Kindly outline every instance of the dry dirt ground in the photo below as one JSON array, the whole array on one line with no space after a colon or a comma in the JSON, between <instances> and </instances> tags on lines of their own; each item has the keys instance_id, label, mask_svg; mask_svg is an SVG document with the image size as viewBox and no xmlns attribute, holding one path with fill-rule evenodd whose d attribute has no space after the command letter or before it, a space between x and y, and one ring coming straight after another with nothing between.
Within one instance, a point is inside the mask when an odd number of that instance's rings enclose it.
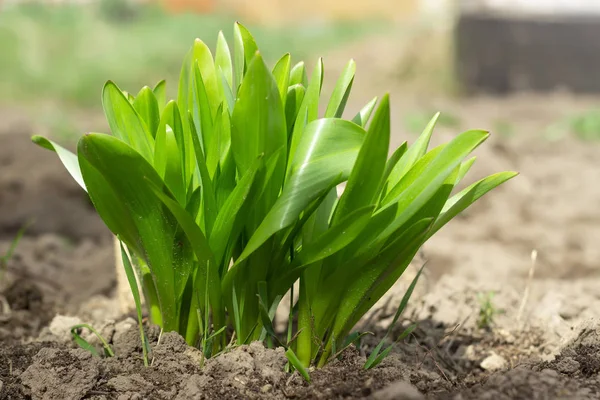
<instances>
[{"instance_id":1,"label":"dry dirt ground","mask_svg":"<svg viewBox=\"0 0 600 400\"><path fill-rule=\"evenodd\" d=\"M436 143L469 128L499 130L477 152L478 160L469 176L472 180L500 170L519 170L519 176L485 198L443 230L423 248L427 265L403 324L416 320L420 326L376 369L364 372L360 366L377 339L371 337L323 370L312 371L312 385L282 371L286 360L281 351L253 344L208 361L204 369L199 368L199 354L172 333L158 340L156 328L148 327L154 358L153 366L144 369L134 321L116 313L111 297L115 287L111 238L81 190L71 180L53 155L30 144L28 136L38 129L11 109L0 111L4 121L0 123L0 255L21 226L33 221L12 260L2 286L0 325L0 399L241 399L332 398L418 399L600 399L600 199L600 142L582 141L565 131L552 141L545 137L548 126L563 118L599 105L599 99L583 99L561 94L543 96L523 95L501 99L482 97L458 100L432 96L391 86L395 145L416 138L404 122L420 110L441 110L454 117L435 131ZM355 96L364 103L393 75L395 65L379 58L386 47L364 46L345 53L355 54L359 68ZM77 319L53 318L59 312L95 324L114 346L117 358L95 359L69 342L68 325ZM412 268L361 329L382 333L413 272ZM496 310L490 326L479 328L480 311ZM367 81L359 66L368 64L371 80ZM482 298L494 293L488 308L482 306ZM341 64L333 54L331 66L335 70ZM360 104L352 102L349 109L356 110Z\"/></svg>"}]
</instances>

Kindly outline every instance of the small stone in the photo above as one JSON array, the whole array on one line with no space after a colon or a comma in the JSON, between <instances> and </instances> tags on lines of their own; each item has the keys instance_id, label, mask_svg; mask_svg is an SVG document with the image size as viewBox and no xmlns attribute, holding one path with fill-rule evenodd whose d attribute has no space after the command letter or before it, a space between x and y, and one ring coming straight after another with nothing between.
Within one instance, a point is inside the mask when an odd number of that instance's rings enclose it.
<instances>
[{"instance_id":1,"label":"small stone","mask_svg":"<svg viewBox=\"0 0 600 400\"><path fill-rule=\"evenodd\" d=\"M506 360L503 357L493 352L480 363L481 368L491 372L501 370L506 368L508 364Z\"/></svg>"},{"instance_id":2,"label":"small stone","mask_svg":"<svg viewBox=\"0 0 600 400\"><path fill-rule=\"evenodd\" d=\"M556 363L556 370L557 370L562 373L567 375L571 375L580 370L580 363L572 358L570 357L565 357Z\"/></svg>"},{"instance_id":3,"label":"small stone","mask_svg":"<svg viewBox=\"0 0 600 400\"><path fill-rule=\"evenodd\" d=\"M3 386L3 382L4 381L0 380L0 394L2 392Z\"/></svg>"},{"instance_id":4,"label":"small stone","mask_svg":"<svg viewBox=\"0 0 600 400\"><path fill-rule=\"evenodd\" d=\"M51 322L49 326L50 331L59 341L64 342L71 342L71 328L74 326L82 323L81 319L77 317L66 316L60 315L56 315Z\"/></svg>"},{"instance_id":5,"label":"small stone","mask_svg":"<svg viewBox=\"0 0 600 400\"><path fill-rule=\"evenodd\" d=\"M272 391L273 387L271 384L266 384L261 388L261 392L266 394Z\"/></svg>"},{"instance_id":6,"label":"small stone","mask_svg":"<svg viewBox=\"0 0 600 400\"><path fill-rule=\"evenodd\" d=\"M375 400L424 400L425 398L416 388L409 383L405 381L397 381L378 391L373 394L372 398Z\"/></svg>"}]
</instances>

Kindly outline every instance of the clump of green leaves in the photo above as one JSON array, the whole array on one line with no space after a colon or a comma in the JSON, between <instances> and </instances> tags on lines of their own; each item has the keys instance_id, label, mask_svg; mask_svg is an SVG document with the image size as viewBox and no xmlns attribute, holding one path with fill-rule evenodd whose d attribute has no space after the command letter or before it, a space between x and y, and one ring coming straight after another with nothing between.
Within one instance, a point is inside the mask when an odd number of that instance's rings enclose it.
<instances>
[{"instance_id":1,"label":"clump of green leaves","mask_svg":"<svg viewBox=\"0 0 600 400\"><path fill-rule=\"evenodd\" d=\"M349 121L342 118L354 78L356 64L351 60L338 79L323 116L319 115L324 64L319 58L309 79L304 62L293 64L290 54L283 55L272 69L267 66L251 34L240 24L234 26L234 53L220 33L214 55L205 43L197 39L183 62L176 100L167 101L164 81L133 96L109 81L102 92L102 103L113 135L88 133L78 141L77 156L45 138L33 137L37 144L55 151L71 174L88 193L101 218L125 246L132 265L144 295L152 321L167 331L177 331L209 357L221 352L231 341L239 345L260 339L280 343L271 323L281 298L298 280L297 329L286 341L288 359L295 367L324 366L349 335L353 327L399 278L424 242L461 211L492 189L516 175L510 171L492 175L450 195L475 161L466 157L489 136L487 132L474 130L462 133L448 143L428 150L437 114L411 147L404 143L389 156L390 118L389 98L374 99ZM335 187L345 181L346 189L338 200ZM137 286L136 279L129 278L132 288Z\"/></svg>"}]
</instances>

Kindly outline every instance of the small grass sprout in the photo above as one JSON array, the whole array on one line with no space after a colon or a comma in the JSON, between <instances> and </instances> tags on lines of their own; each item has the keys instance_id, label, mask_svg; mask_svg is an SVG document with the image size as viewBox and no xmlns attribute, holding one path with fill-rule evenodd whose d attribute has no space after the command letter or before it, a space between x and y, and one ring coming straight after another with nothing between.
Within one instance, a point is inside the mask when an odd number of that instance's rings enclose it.
<instances>
[{"instance_id":1,"label":"small grass sprout","mask_svg":"<svg viewBox=\"0 0 600 400\"><path fill-rule=\"evenodd\" d=\"M478 301L480 306L478 315L477 324L478 328L487 330L491 329L494 323L494 320L497 315L504 313L504 310L496 308L493 302L495 292L489 291L485 293L481 292L477 294Z\"/></svg>"},{"instance_id":2,"label":"small grass sprout","mask_svg":"<svg viewBox=\"0 0 600 400\"><path fill-rule=\"evenodd\" d=\"M8 268L8 262L13 256L18 244L31 224L33 222L29 222L20 228L15 236L10 243L9 247L4 255L0 256L0 283L2 282L5 274Z\"/></svg>"},{"instance_id":3,"label":"small grass sprout","mask_svg":"<svg viewBox=\"0 0 600 400\"><path fill-rule=\"evenodd\" d=\"M197 39L183 61L176 100L167 100L165 81L142 89L135 95L125 92L110 80L104 87L101 100L112 134L88 133L79 140L76 155L46 138L35 136L32 141L55 152L76 181L86 190L103 221L122 242L132 267L126 266L134 296L139 282L151 320L166 332L178 331L190 345L201 347L207 358L224 351L232 339L237 346L261 339L269 345L282 344L271 324L282 297L298 282L298 300L290 310L296 310L285 344L289 361L301 373L311 366L322 367L332 359L360 319L396 283L420 248L440 228L482 196L517 174L511 171L491 175L454 194L453 190L468 172L475 159L467 156L489 136L486 131L468 130L447 143L428 150L438 115L434 116L411 147L405 142L390 155L390 110L388 94L369 102L351 120L343 117L355 75L356 64L351 60L341 73L329 99L322 100L323 60L317 60L309 79L306 65L285 54L271 68L266 64L251 33L242 24L234 24L233 52L221 32L213 53L203 41ZM347 182L340 199L336 194L336 185Z\"/></svg>"},{"instance_id":4,"label":"small grass sprout","mask_svg":"<svg viewBox=\"0 0 600 400\"><path fill-rule=\"evenodd\" d=\"M79 333L81 329L87 329L95 335L101 343L104 353L105 357L113 357L115 356L114 352L106 340L102 337L98 331L94 329L91 325L87 324L79 324L71 327L71 334L73 339L78 346L85 350L89 351L93 356L99 357L99 353L97 351L95 347L82 337L81 337Z\"/></svg>"}]
</instances>

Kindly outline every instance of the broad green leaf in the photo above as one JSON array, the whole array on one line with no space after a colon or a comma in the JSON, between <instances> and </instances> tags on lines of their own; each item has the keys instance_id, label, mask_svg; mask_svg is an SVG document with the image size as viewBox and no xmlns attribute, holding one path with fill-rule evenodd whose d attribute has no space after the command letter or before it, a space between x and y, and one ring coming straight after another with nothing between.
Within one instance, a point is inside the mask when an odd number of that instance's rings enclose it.
<instances>
[{"instance_id":1,"label":"broad green leaf","mask_svg":"<svg viewBox=\"0 0 600 400\"><path fill-rule=\"evenodd\" d=\"M298 84L307 87L308 85L308 77L306 71L305 63L302 60L293 66L290 72L290 78L289 85L292 86Z\"/></svg>"},{"instance_id":2,"label":"broad green leaf","mask_svg":"<svg viewBox=\"0 0 600 400\"><path fill-rule=\"evenodd\" d=\"M433 131L439 117L440 113L436 113L430 121L415 143L411 145L405 155L401 158L392 171L389 177L389 184L388 189L391 189L413 166L427 151Z\"/></svg>"},{"instance_id":3,"label":"broad green leaf","mask_svg":"<svg viewBox=\"0 0 600 400\"><path fill-rule=\"evenodd\" d=\"M436 220L428 236L429 238L434 234L449 221L484 195L496 187L519 174L515 172L503 172L494 174L475 183L466 188L449 199L439 216Z\"/></svg>"},{"instance_id":4,"label":"broad green leaf","mask_svg":"<svg viewBox=\"0 0 600 400\"><path fill-rule=\"evenodd\" d=\"M311 81L307 88L299 110L292 134L288 158L288 165L286 173L286 179L290 177L291 169L298 145L302 139L305 130L306 124L310 123L318 118L319 106L319 100L323 76L323 64L322 59L319 59L311 77Z\"/></svg>"},{"instance_id":5,"label":"broad green leaf","mask_svg":"<svg viewBox=\"0 0 600 400\"><path fill-rule=\"evenodd\" d=\"M60 160L74 180L85 190L87 191L81 172L77 156L68 150L52 141L41 136L36 135L32 137L32 141L39 146L46 149L56 152Z\"/></svg>"},{"instance_id":6,"label":"broad green leaf","mask_svg":"<svg viewBox=\"0 0 600 400\"><path fill-rule=\"evenodd\" d=\"M425 218L437 218L442 210L454 188L455 183L459 174L461 166L457 166L438 189L434 195L422 205L418 211L406 222L404 224L409 226L416 222ZM396 235L397 234L391 234L389 238L383 238L387 243L391 242ZM396 220L389 226L400 226L399 230L403 229L401 224L396 225Z\"/></svg>"},{"instance_id":7,"label":"broad green leaf","mask_svg":"<svg viewBox=\"0 0 600 400\"><path fill-rule=\"evenodd\" d=\"M192 176L195 171L195 162L193 148L191 145L191 137L186 141L185 132L181 114L177 104L175 101L171 100L165 106L161 116L159 127L159 132L166 131L168 125L172 129L179 152L178 158L181 163L181 169L183 172L185 186L189 186L191 182ZM155 157L157 150L155 144ZM190 146L186 144L190 142ZM193 164L194 168L192 169Z\"/></svg>"},{"instance_id":8,"label":"broad green leaf","mask_svg":"<svg viewBox=\"0 0 600 400\"><path fill-rule=\"evenodd\" d=\"M212 137L206 149L206 163L210 178L214 180L221 157L221 142L222 136L228 136L230 133L223 134L223 123L222 119L224 119L223 102L218 109L213 122L213 128Z\"/></svg>"},{"instance_id":9,"label":"broad green leaf","mask_svg":"<svg viewBox=\"0 0 600 400\"><path fill-rule=\"evenodd\" d=\"M254 234L250 239L240 259L247 257L275 233L294 223L303 210L314 200L323 194L324 190L347 179L353 166L365 136L365 131L357 125L347 121L336 119L320 119L308 125L297 150L297 154L292 165L290 178L286 183L279 198Z\"/></svg>"},{"instance_id":10,"label":"broad green leaf","mask_svg":"<svg viewBox=\"0 0 600 400\"><path fill-rule=\"evenodd\" d=\"M192 64L193 49L190 49L186 55L182 64L179 81L178 90L177 104L183 116L186 114L192 109L190 105L191 101L192 85L191 86L193 74Z\"/></svg>"},{"instance_id":11,"label":"broad green leaf","mask_svg":"<svg viewBox=\"0 0 600 400\"><path fill-rule=\"evenodd\" d=\"M288 94L289 81L290 77L290 71L291 57L289 53L287 53L278 61L273 69L273 75L277 84L281 98L282 104L285 106L286 99Z\"/></svg>"},{"instance_id":12,"label":"broad green leaf","mask_svg":"<svg viewBox=\"0 0 600 400\"><path fill-rule=\"evenodd\" d=\"M284 113L276 82L261 56L257 54L250 64L238 93L238 97L232 115L231 147L239 173L243 176L259 155L263 154L267 158L281 147L286 147L287 137L285 127ZM275 177L276 180L282 177Z\"/></svg>"},{"instance_id":13,"label":"broad green leaf","mask_svg":"<svg viewBox=\"0 0 600 400\"><path fill-rule=\"evenodd\" d=\"M192 68L193 72L192 80L194 85L192 92L192 99L193 109L192 113L196 134L199 135L202 151L206 154L207 149L210 145L211 140L213 140L213 120L209 97L200 68L198 64L194 64Z\"/></svg>"},{"instance_id":14,"label":"broad green leaf","mask_svg":"<svg viewBox=\"0 0 600 400\"><path fill-rule=\"evenodd\" d=\"M375 206L367 206L350 213L337 224L319 236L308 245L298 254L297 258L299 265L306 265L311 264L330 256L343 249L353 241L367 224Z\"/></svg>"},{"instance_id":15,"label":"broad green leaf","mask_svg":"<svg viewBox=\"0 0 600 400\"><path fill-rule=\"evenodd\" d=\"M431 220L423 220L407 229L404 234L384 250L375 258L357 271L355 268L348 272L352 279L346 284L342 299L339 303L340 307L336 315L331 337L343 337L355 324L379 299L390 287L386 287L382 294L380 290L392 280L391 285L404 270L409 263L420 246L427 231L431 224Z\"/></svg>"},{"instance_id":16,"label":"broad green leaf","mask_svg":"<svg viewBox=\"0 0 600 400\"><path fill-rule=\"evenodd\" d=\"M242 83L245 74L258 49L258 48L254 39L248 30L240 23L236 22L234 25L234 40L235 44L234 51L234 63L236 80L236 84L238 88Z\"/></svg>"},{"instance_id":17,"label":"broad green leaf","mask_svg":"<svg viewBox=\"0 0 600 400\"><path fill-rule=\"evenodd\" d=\"M490 136L487 132L474 130L462 133L446 145L432 161L428 163L423 173L419 173L405 190L392 190L389 194L395 196L389 204L393 204L396 210L396 219L382 232L381 237L387 236L401 226L413 216L438 190L451 173L459 166L463 159ZM414 168L408 173L414 176Z\"/></svg>"},{"instance_id":18,"label":"broad green leaf","mask_svg":"<svg viewBox=\"0 0 600 400\"><path fill-rule=\"evenodd\" d=\"M340 76L331 97L325 113L325 118L333 117L338 118L342 117L352 86L356 69L356 65L354 60L350 60Z\"/></svg>"},{"instance_id":19,"label":"broad green leaf","mask_svg":"<svg viewBox=\"0 0 600 400\"><path fill-rule=\"evenodd\" d=\"M155 138L160 118L158 102L153 92L149 87L145 86L140 91L134 100L133 105L138 114L146 125L147 129L154 138Z\"/></svg>"},{"instance_id":20,"label":"broad green leaf","mask_svg":"<svg viewBox=\"0 0 600 400\"><path fill-rule=\"evenodd\" d=\"M219 211L214 226L212 233L209 239L210 247L213 250L217 264L220 265L223 259L229 240L235 240L236 238L230 238L231 233L234 231L234 225L239 217L239 213L246 200L255 179L255 176L262 164L262 156L250 168L238 183L235 188Z\"/></svg>"},{"instance_id":21,"label":"broad green leaf","mask_svg":"<svg viewBox=\"0 0 600 400\"><path fill-rule=\"evenodd\" d=\"M386 165L386 158L389 150L390 130L390 116L389 97L386 93L382 100L369 127L367 134L349 178L344 192L340 198L332 222L333 226L348 214L363 207L375 204L378 198L380 185Z\"/></svg>"},{"instance_id":22,"label":"broad green leaf","mask_svg":"<svg viewBox=\"0 0 600 400\"><path fill-rule=\"evenodd\" d=\"M221 71L224 79L228 86L230 93L233 86L233 65L230 50L222 31L219 31L216 48L215 59L215 67L216 71ZM221 84L221 101L225 100L225 95L223 91L223 87Z\"/></svg>"},{"instance_id":23,"label":"broad green leaf","mask_svg":"<svg viewBox=\"0 0 600 400\"><path fill-rule=\"evenodd\" d=\"M91 197L100 215L107 224L113 224L113 233L124 238L129 248L133 244L134 248L149 266L159 299L163 318L163 328L168 331L177 330L178 322L177 293L181 291L191 271L191 262L176 263L173 250L176 225L173 215L164 213L161 201L153 193L148 182L162 188L164 184L154 169L139 153L123 142L111 136L98 134L87 134L78 143L78 155L83 177ZM115 219L123 219L115 224Z\"/></svg>"},{"instance_id":24,"label":"broad green leaf","mask_svg":"<svg viewBox=\"0 0 600 400\"><path fill-rule=\"evenodd\" d=\"M226 107L227 105L226 109L230 114L234 107L235 103L233 94L232 89L229 85L225 76L222 70L219 67L217 72L220 79L221 85L223 92L223 97L225 101Z\"/></svg>"},{"instance_id":25,"label":"broad green leaf","mask_svg":"<svg viewBox=\"0 0 600 400\"><path fill-rule=\"evenodd\" d=\"M391 157L387 160L385 169L378 192L382 195L380 200L383 200L384 195L385 197L387 182L388 178L391 172L399 160L404 154L407 150L408 146L406 141L394 151Z\"/></svg>"},{"instance_id":26,"label":"broad green leaf","mask_svg":"<svg viewBox=\"0 0 600 400\"><path fill-rule=\"evenodd\" d=\"M375 97L361 109L353 119L352 121L358 125L365 127L370 118L371 115L377 103L378 98Z\"/></svg>"},{"instance_id":27,"label":"broad green leaf","mask_svg":"<svg viewBox=\"0 0 600 400\"><path fill-rule=\"evenodd\" d=\"M152 191L169 210L175 218L189 241L196 257L198 264L195 276L196 281L194 285L199 304L205 304L204 291L197 288L209 288L208 293L213 314L213 321L215 328L220 328L224 322L224 315L220 280L218 274L218 269L212 251L206 238L198 226L186 211L174 200L167 195L153 182L149 180L147 182Z\"/></svg>"},{"instance_id":28,"label":"broad green leaf","mask_svg":"<svg viewBox=\"0 0 600 400\"><path fill-rule=\"evenodd\" d=\"M218 82L215 67L215 63L211 52L207 45L202 40L195 39L192 54L192 65L197 66L202 77L202 82L205 89L211 117L215 114L222 100L221 91L220 93L221 86Z\"/></svg>"},{"instance_id":29,"label":"broad green leaf","mask_svg":"<svg viewBox=\"0 0 600 400\"><path fill-rule=\"evenodd\" d=\"M166 81L164 80L159 81L155 87L154 86L153 92L157 101L159 109L159 113L163 113L162 112L167 102L166 87Z\"/></svg>"},{"instance_id":30,"label":"broad green leaf","mask_svg":"<svg viewBox=\"0 0 600 400\"><path fill-rule=\"evenodd\" d=\"M191 121L192 117L189 117L190 123L191 135L195 152L196 160L196 165L198 172L200 184L202 188L203 207L204 213L202 214L204 221L204 232L206 236L210 237L213 225L218 212L215 195L212 182L210 178L206 164L204 153L201 147L200 138L198 134L196 133L193 122Z\"/></svg>"},{"instance_id":31,"label":"broad green leaf","mask_svg":"<svg viewBox=\"0 0 600 400\"><path fill-rule=\"evenodd\" d=\"M138 151L146 160L151 161L153 158L153 153L154 141L151 134L145 125L133 106L119 88L113 82L109 81L104 86L102 97L102 102L105 114L112 133L116 137L122 140Z\"/></svg>"},{"instance_id":32,"label":"broad green leaf","mask_svg":"<svg viewBox=\"0 0 600 400\"><path fill-rule=\"evenodd\" d=\"M464 177L468 172L469 171L476 160L476 157L473 157L468 160L462 163L460 167L460 170L457 177L455 184L456 185L460 182L461 182Z\"/></svg>"},{"instance_id":33,"label":"broad green leaf","mask_svg":"<svg viewBox=\"0 0 600 400\"><path fill-rule=\"evenodd\" d=\"M164 130L160 129L156 137L156 142L154 160L154 167L167 186L180 204L185 205L187 201L186 188L182 167L181 155L175 135L173 131L169 125L165 125Z\"/></svg>"},{"instance_id":34,"label":"broad green leaf","mask_svg":"<svg viewBox=\"0 0 600 400\"><path fill-rule=\"evenodd\" d=\"M297 119L298 113L304 97L305 95L305 88L300 84L296 84L288 88L287 97L285 104L285 111L287 127L288 136L290 136L293 131L294 125Z\"/></svg>"}]
</instances>

